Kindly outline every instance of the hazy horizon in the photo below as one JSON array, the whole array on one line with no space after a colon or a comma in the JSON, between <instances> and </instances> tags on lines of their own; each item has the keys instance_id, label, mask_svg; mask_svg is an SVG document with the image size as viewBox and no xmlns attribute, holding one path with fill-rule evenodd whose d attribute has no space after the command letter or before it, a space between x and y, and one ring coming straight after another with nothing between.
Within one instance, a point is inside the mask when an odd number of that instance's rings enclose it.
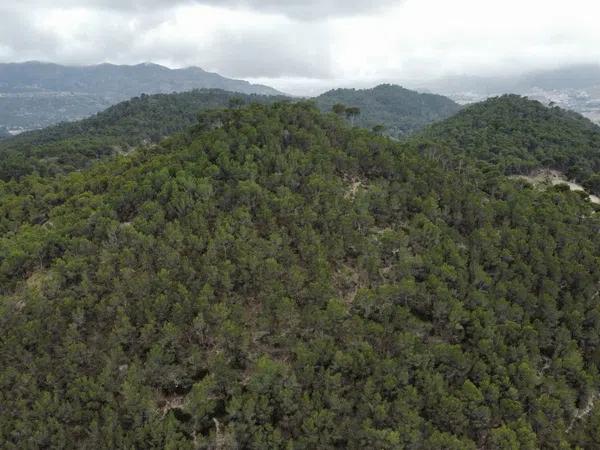
<instances>
[{"instance_id":1,"label":"hazy horizon","mask_svg":"<svg viewBox=\"0 0 600 450\"><path fill-rule=\"evenodd\" d=\"M482 76L511 75L578 64L600 64L600 29L595 22L600 6L590 0L556 1L491 1L459 0L444 2L440 0L364 1L277 1L231 0L122 1L110 0L25 0L19 3L0 5L0 62L44 61L67 65L88 65L106 62L116 64L135 64L148 61L174 68L194 66L229 77L268 85L291 94L308 95L339 86L365 87L385 82L410 85L454 75Z\"/></svg>"}]
</instances>

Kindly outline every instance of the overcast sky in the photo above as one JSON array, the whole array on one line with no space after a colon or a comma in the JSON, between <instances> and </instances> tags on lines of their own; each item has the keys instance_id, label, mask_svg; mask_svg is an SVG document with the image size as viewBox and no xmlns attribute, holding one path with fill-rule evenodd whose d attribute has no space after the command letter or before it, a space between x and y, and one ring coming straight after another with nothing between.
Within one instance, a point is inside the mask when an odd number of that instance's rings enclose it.
<instances>
[{"instance_id":1,"label":"overcast sky","mask_svg":"<svg viewBox=\"0 0 600 450\"><path fill-rule=\"evenodd\" d=\"M332 86L366 86L382 80L409 84L452 74L488 75L519 72L539 68L551 68L574 63L600 63L600 1L593 0L295 0L0 0L0 62L39 60L70 64L91 64L106 62L127 64L151 61L173 67L196 66L228 76L261 82L292 93L313 93Z\"/></svg>"}]
</instances>

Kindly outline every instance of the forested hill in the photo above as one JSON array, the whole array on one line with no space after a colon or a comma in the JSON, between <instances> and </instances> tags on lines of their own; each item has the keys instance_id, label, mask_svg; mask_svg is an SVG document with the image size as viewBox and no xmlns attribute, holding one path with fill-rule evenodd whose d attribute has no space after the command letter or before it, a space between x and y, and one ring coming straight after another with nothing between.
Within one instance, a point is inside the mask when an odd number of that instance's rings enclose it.
<instances>
[{"instance_id":1,"label":"forested hill","mask_svg":"<svg viewBox=\"0 0 600 450\"><path fill-rule=\"evenodd\" d=\"M433 122L445 119L459 111L460 106L448 98L439 95L420 93L394 85L381 85L371 89L338 89L327 92L316 98L317 105L324 111L330 111L335 104L341 104L351 107L356 107L360 108L360 114L354 122L358 125L369 128L379 125L383 125L387 134L397 137L407 135L416 131Z\"/></svg>"},{"instance_id":2,"label":"forested hill","mask_svg":"<svg viewBox=\"0 0 600 450\"><path fill-rule=\"evenodd\" d=\"M164 137L186 129L197 122L198 113L202 110L228 107L231 102L242 104L254 102L263 103L281 101L285 97L246 95L215 89L211 90L196 90L184 93L145 95L120 103L87 119L75 122L61 124L41 130L31 131L4 141L0 141L0 179L19 178L35 171L43 175L49 175L67 172L85 167L94 161L119 152L125 152L140 145L159 142Z\"/></svg>"},{"instance_id":3,"label":"forested hill","mask_svg":"<svg viewBox=\"0 0 600 450\"><path fill-rule=\"evenodd\" d=\"M256 103L271 103L288 99L282 96L245 95L216 89L203 89L181 93L145 95L117 104L87 119L57 125L43 129L24 133L0 143L0 179L19 178L35 171L45 176L81 169L98 160L116 153L128 151L140 145L159 142L164 137L183 130L195 123L199 110L228 107L232 101L242 104ZM355 125L369 127L385 124L385 134L394 134L411 132L433 121L447 117L457 105L445 98L428 94L421 94L398 87L383 85L373 89L361 91L349 90L336 90L314 99L321 109L329 112L333 105L340 102L346 102L346 106L357 106L361 109L357 120L351 119Z\"/></svg>"},{"instance_id":4,"label":"forested hill","mask_svg":"<svg viewBox=\"0 0 600 450\"><path fill-rule=\"evenodd\" d=\"M507 174L524 174L536 168L550 168L562 171L567 177L577 181L596 194L600 193L600 128L579 114L556 107L547 107L537 101L514 95L505 95L472 105L447 120L431 125L422 134L427 138L473 157L487 161L503 170Z\"/></svg>"},{"instance_id":5,"label":"forested hill","mask_svg":"<svg viewBox=\"0 0 600 450\"><path fill-rule=\"evenodd\" d=\"M415 147L347 126L335 115L322 115L308 103L251 106L202 114L195 128L157 145L57 178L32 176L0 185L0 440L3 448L87 448L412 449L433 450L598 448L600 444L599 357L600 218L580 196L557 188L540 191L466 164L455 170L420 155Z\"/></svg>"}]
</instances>

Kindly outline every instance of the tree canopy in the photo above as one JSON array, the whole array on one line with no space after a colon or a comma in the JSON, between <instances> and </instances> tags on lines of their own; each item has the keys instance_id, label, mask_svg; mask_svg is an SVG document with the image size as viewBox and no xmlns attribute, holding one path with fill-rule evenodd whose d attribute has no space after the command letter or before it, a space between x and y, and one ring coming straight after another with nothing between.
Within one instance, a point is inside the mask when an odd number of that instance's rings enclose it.
<instances>
[{"instance_id":1,"label":"tree canopy","mask_svg":"<svg viewBox=\"0 0 600 450\"><path fill-rule=\"evenodd\" d=\"M577 181L596 194L600 194L600 127L575 112L564 110L556 106L547 107L539 102L515 95L505 95L472 105L447 120L432 125L422 132L422 136L442 146L449 147L451 152L463 154L486 162L508 174L525 174L534 169L545 168L560 170L569 178Z\"/></svg>"},{"instance_id":2,"label":"tree canopy","mask_svg":"<svg viewBox=\"0 0 600 450\"><path fill-rule=\"evenodd\" d=\"M330 111L341 108L337 113L341 114L346 112L346 107L356 107L360 109L360 116L355 117L355 124L369 129L379 125L384 126L387 134L396 137L407 136L434 122L448 118L460 110L460 106L450 99L444 96L417 92L393 85L380 85L372 89L336 89L325 93L315 98L315 102L322 111Z\"/></svg>"},{"instance_id":3,"label":"tree canopy","mask_svg":"<svg viewBox=\"0 0 600 450\"><path fill-rule=\"evenodd\" d=\"M43 176L61 174L84 168L101 159L130 151L139 146L155 144L166 137L185 130L197 122L198 113L203 110L228 107L233 102L240 106L249 103L272 103L276 101L282 101L283 97L247 95L215 89L202 89L182 93L145 95L117 104L89 118L80 121L65 123L40 130L25 133L0 143L0 179L6 180L20 177L36 172Z\"/></svg>"},{"instance_id":4,"label":"tree canopy","mask_svg":"<svg viewBox=\"0 0 600 450\"><path fill-rule=\"evenodd\" d=\"M0 440L3 448L224 448L530 449L599 448L600 410L595 402L599 392L600 280L600 219L593 205L575 193L556 188L540 191L469 162L456 166L421 152L421 143L395 141L348 125L336 114L322 114L310 103L259 105L202 113L194 127L159 144L62 176L44 177L34 174L0 184Z\"/></svg>"}]
</instances>

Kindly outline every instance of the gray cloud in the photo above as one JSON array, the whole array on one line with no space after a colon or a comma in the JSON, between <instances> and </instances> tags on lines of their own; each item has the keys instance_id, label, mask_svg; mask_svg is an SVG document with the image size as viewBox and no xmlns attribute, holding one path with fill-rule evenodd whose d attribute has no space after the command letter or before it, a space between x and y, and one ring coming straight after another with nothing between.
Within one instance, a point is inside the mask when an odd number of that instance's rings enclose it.
<instances>
[{"instance_id":1,"label":"gray cloud","mask_svg":"<svg viewBox=\"0 0 600 450\"><path fill-rule=\"evenodd\" d=\"M383 80L401 82L468 73L474 75L504 74L583 63L600 63L600 31L595 20L600 14L600 5L590 0L571 0L568 5L562 0L504 0L500 2L482 2L478 0L252 0L20 0L0 2L0 61L42 60L66 64L93 64L103 62L129 64L150 61L176 67L195 65L228 76L254 79L286 90L289 84L298 92L327 85L371 85Z\"/></svg>"},{"instance_id":2,"label":"gray cloud","mask_svg":"<svg viewBox=\"0 0 600 450\"><path fill-rule=\"evenodd\" d=\"M401 0L380 0L376 1L364 0L287 0L283 1L279 0L195 0L199 3L210 4L214 6L225 6L246 8L259 11L282 14L292 18L308 20L331 17L337 17L354 16L360 14L376 12L395 4L400 4Z\"/></svg>"},{"instance_id":3,"label":"gray cloud","mask_svg":"<svg viewBox=\"0 0 600 450\"><path fill-rule=\"evenodd\" d=\"M212 65L219 65L226 73L240 77L278 77L295 76L321 78L326 78L332 75L333 69L328 46L322 44L329 41L329 34L325 27L312 26L308 29L292 26L286 29L279 29L266 32L255 30L243 34L229 33L222 33L211 47L210 52L213 59Z\"/></svg>"},{"instance_id":4,"label":"gray cloud","mask_svg":"<svg viewBox=\"0 0 600 450\"><path fill-rule=\"evenodd\" d=\"M68 9L54 9L56 2L62 7L78 3L70 0L56 0L51 8L40 10L40 15L46 22L41 21L22 5L0 6L0 58L5 61L41 60L70 64L92 64L100 62L129 63L151 61L173 66L197 66L233 77L277 77L296 76L318 78L331 76L333 68L328 43L331 37L327 25L321 21L315 22L297 21L284 17L261 20L259 14L244 10L237 11L235 19L225 8L219 11L217 25L211 17L205 17L202 12L196 13L193 23L186 23L181 30L176 8L150 8L144 11L134 12L120 5L120 9L112 8L113 0L94 0L95 9L75 8L75 16L63 15ZM196 29L210 29L207 36L197 37ZM162 0L149 0L153 4L167 3ZM137 2L128 2L127 8L134 8ZM40 0L23 0L29 2L47 3ZM58 11L58 17L51 16Z\"/></svg>"},{"instance_id":5,"label":"gray cloud","mask_svg":"<svg viewBox=\"0 0 600 450\"><path fill-rule=\"evenodd\" d=\"M90 8L99 8L117 11L130 11L145 12L158 9L169 9L180 6L199 4L222 8L230 8L243 9L261 13L280 14L294 19L307 20L323 19L333 17L344 17L379 11L391 5L400 4L404 0L89 0L85 1L77 0L54 0L51 6L67 8L84 6ZM45 6L50 3L46 0L20 0L19 5Z\"/></svg>"},{"instance_id":6,"label":"gray cloud","mask_svg":"<svg viewBox=\"0 0 600 450\"><path fill-rule=\"evenodd\" d=\"M55 34L39 29L34 25L26 12L18 10L4 10L0 6L0 46L8 49L12 52L16 54L30 51L32 48L36 48L42 54L53 53L55 49L59 46L59 41Z\"/></svg>"},{"instance_id":7,"label":"gray cloud","mask_svg":"<svg viewBox=\"0 0 600 450\"><path fill-rule=\"evenodd\" d=\"M174 43L169 40L140 42L130 52L129 59L160 61L168 65L187 66L198 65L208 70L213 70L231 77L245 78L262 77L276 78L297 76L313 78L329 78L333 72L331 57L328 47L319 44L327 41L327 31L320 27L313 27L313 31L299 40L293 30L289 34L285 29L267 30L249 30L243 33L237 33L225 30L218 33L208 42L190 40ZM128 57L123 54L123 60L127 61Z\"/></svg>"}]
</instances>

